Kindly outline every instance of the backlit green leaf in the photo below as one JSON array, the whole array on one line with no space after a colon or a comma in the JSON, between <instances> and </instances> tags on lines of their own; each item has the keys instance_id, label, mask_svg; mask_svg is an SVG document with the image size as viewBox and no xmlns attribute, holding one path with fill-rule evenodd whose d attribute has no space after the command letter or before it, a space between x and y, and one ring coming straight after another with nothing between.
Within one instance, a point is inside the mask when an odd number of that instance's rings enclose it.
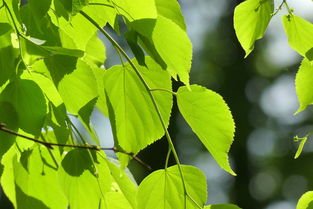
<instances>
[{"instance_id":1,"label":"backlit green leaf","mask_svg":"<svg viewBox=\"0 0 313 209\"><path fill-rule=\"evenodd\" d=\"M212 155L214 158L223 169L233 175L235 175L229 164L228 153L234 137L235 127L231 112L221 96L218 94L203 87L196 85L192 85L190 90L185 87L180 87L177 93L177 101L180 112L192 129Z\"/></svg>"},{"instance_id":2,"label":"backlit green leaf","mask_svg":"<svg viewBox=\"0 0 313 209\"><path fill-rule=\"evenodd\" d=\"M43 93L39 86L33 81L29 80L18 79L8 84L1 94L0 97L0 101L7 102L13 105L13 106L17 112L19 121L19 128L23 129L26 132L34 135L35 136L39 136L46 116L47 110L46 101ZM32 121L31 123L28 121Z\"/></svg>"},{"instance_id":3,"label":"backlit green leaf","mask_svg":"<svg viewBox=\"0 0 313 209\"><path fill-rule=\"evenodd\" d=\"M142 19L155 19L157 16L157 11L155 5L154 0L115 0L114 2L116 11L120 14L124 16L130 21L132 21Z\"/></svg>"},{"instance_id":4,"label":"backlit green leaf","mask_svg":"<svg viewBox=\"0 0 313 209\"><path fill-rule=\"evenodd\" d=\"M77 115L80 109L86 105L92 100L98 96L98 89L96 84L96 80L93 73L91 68L84 62L79 60L77 64L77 67L71 74L65 75L63 79L59 82L58 89L60 94L69 112Z\"/></svg>"},{"instance_id":5,"label":"backlit green leaf","mask_svg":"<svg viewBox=\"0 0 313 209\"><path fill-rule=\"evenodd\" d=\"M182 171L184 178L187 192L192 198L196 203L196 204L188 197L184 193L184 188L178 167L177 165L168 168L164 170L158 170L154 172L144 179L140 184L137 196L138 209L152 209L156 208L161 209L184 208L200 208L196 206L199 205L201 208L206 203L207 193L207 188L205 175L201 171L195 167L183 165L181 165ZM184 207L184 203L185 201L188 207Z\"/></svg>"},{"instance_id":6,"label":"backlit green leaf","mask_svg":"<svg viewBox=\"0 0 313 209\"><path fill-rule=\"evenodd\" d=\"M87 5L89 1L87 0L59 0L67 11L70 13L74 15L75 14L80 11L83 7Z\"/></svg>"},{"instance_id":7,"label":"backlit green leaf","mask_svg":"<svg viewBox=\"0 0 313 209\"><path fill-rule=\"evenodd\" d=\"M245 58L249 55L254 48L255 41L262 38L271 19L274 8L274 4L273 0L246 0L239 5L235 8L234 17L234 26L238 40L246 53Z\"/></svg>"},{"instance_id":8,"label":"backlit green leaf","mask_svg":"<svg viewBox=\"0 0 313 209\"><path fill-rule=\"evenodd\" d=\"M302 18L298 16L294 15L285 15L282 20L284 25L285 33L287 34L289 45L301 55L303 56L307 56L306 54L313 46L313 24ZM313 57L308 56L311 58Z\"/></svg>"},{"instance_id":9,"label":"backlit green leaf","mask_svg":"<svg viewBox=\"0 0 313 209\"><path fill-rule=\"evenodd\" d=\"M110 104L108 104L109 110L109 114L116 142L121 148L129 152L137 153L148 145L162 137L164 133L163 128L152 101L147 90L128 62L125 66L114 66L107 71L104 77L105 90ZM133 61L151 88L158 88L171 89L171 82L170 77L167 72L162 70L151 58L146 57L146 62L148 69L139 65L133 59ZM172 95L166 92L154 91L153 94L160 109L161 113L166 125L168 125L172 104ZM122 166L124 166L129 157L121 154L122 160Z\"/></svg>"},{"instance_id":10,"label":"backlit green leaf","mask_svg":"<svg viewBox=\"0 0 313 209\"><path fill-rule=\"evenodd\" d=\"M177 0L155 0L156 5L157 9L158 15L161 15L171 20L181 27L181 29L186 30L186 26L185 23L184 18L181 12L180 6Z\"/></svg>"},{"instance_id":11,"label":"backlit green leaf","mask_svg":"<svg viewBox=\"0 0 313 209\"><path fill-rule=\"evenodd\" d=\"M59 171L59 175L60 183L67 198L71 209L98 209L101 197L101 192L100 185L96 176L95 177L94 168L92 162L91 157L88 153L88 150L80 150L76 149L69 152L62 161L62 165Z\"/></svg>"},{"instance_id":12,"label":"backlit green leaf","mask_svg":"<svg viewBox=\"0 0 313 209\"><path fill-rule=\"evenodd\" d=\"M8 129L17 131L16 130L18 129L18 116L16 111L12 104L8 102L0 102L0 123L1 123L5 124ZM0 132L1 145L0 148L0 159L1 159L3 154L5 154L14 143L16 137L13 135L7 134L9 133Z\"/></svg>"},{"instance_id":13,"label":"backlit green leaf","mask_svg":"<svg viewBox=\"0 0 313 209\"><path fill-rule=\"evenodd\" d=\"M178 75L181 81L187 85L189 82L189 74L191 66L192 54L192 45L185 31L172 21L162 16L158 16L152 35L152 39L154 43L156 50L167 65L167 70L175 79Z\"/></svg>"},{"instance_id":14,"label":"backlit green leaf","mask_svg":"<svg viewBox=\"0 0 313 209\"><path fill-rule=\"evenodd\" d=\"M296 209L312 209L313 207L313 191L309 191L302 195L297 204L297 205Z\"/></svg>"},{"instance_id":15,"label":"backlit green leaf","mask_svg":"<svg viewBox=\"0 0 313 209\"><path fill-rule=\"evenodd\" d=\"M312 87L313 79L313 66L312 62L311 62L305 58L302 62L300 67L297 73L296 78L295 84L296 86L296 91L300 105L300 106L296 113L298 113L304 110L309 105L313 104L313 92L311 88Z\"/></svg>"},{"instance_id":16,"label":"backlit green leaf","mask_svg":"<svg viewBox=\"0 0 313 209\"><path fill-rule=\"evenodd\" d=\"M26 151L22 153L20 160L14 159L13 162L13 166L16 192L17 198L16 198L18 209L27 209L31 208L36 209L42 209L46 208L57 209L66 209L68 204L59 184L58 183L58 176L57 174L58 164L56 164L60 159L57 152L52 152L51 151L52 155L50 155L47 149L42 147L42 149L36 148L30 151ZM52 160L55 159L56 161Z\"/></svg>"}]
</instances>

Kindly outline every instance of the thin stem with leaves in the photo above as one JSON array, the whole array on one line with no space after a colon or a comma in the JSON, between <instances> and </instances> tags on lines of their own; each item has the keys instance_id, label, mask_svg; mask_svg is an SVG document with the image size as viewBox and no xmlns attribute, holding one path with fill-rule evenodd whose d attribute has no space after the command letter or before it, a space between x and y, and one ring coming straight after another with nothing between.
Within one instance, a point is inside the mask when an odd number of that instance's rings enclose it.
<instances>
[{"instance_id":1,"label":"thin stem with leaves","mask_svg":"<svg viewBox=\"0 0 313 209\"><path fill-rule=\"evenodd\" d=\"M127 54L119 44L95 21L89 15L82 11L80 11L81 16L82 15L100 31L110 42L114 47L116 49L124 56L141 81L144 85L151 99L161 123L165 133L165 135L178 167L182 182L185 195L184 201L185 209L186 207L186 195L197 207L202 208L202 207L198 205L188 193L186 187L186 185L180 161L172 140L170 135L168 131L164 120L162 116L161 112L154 96L152 93L153 89L150 88L150 87L138 69Z\"/></svg>"}]
</instances>

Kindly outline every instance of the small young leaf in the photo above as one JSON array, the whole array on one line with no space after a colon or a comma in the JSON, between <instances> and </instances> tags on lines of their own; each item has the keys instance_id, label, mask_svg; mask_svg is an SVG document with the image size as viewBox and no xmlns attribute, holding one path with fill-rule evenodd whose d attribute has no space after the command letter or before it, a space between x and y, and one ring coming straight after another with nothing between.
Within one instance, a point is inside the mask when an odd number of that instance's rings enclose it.
<instances>
[{"instance_id":1,"label":"small young leaf","mask_svg":"<svg viewBox=\"0 0 313 209\"><path fill-rule=\"evenodd\" d=\"M205 175L197 168L192 166L181 165L182 172L184 177L186 188L188 194L196 203L196 204L188 197L184 193L184 189L178 166L177 165L168 168L164 170L158 170L154 172L147 177L141 182L137 195L137 204L138 209L152 209L159 208L157 209L180 208L198 208L197 205L201 207L206 203L207 195L207 188ZM184 203L185 201L188 207L184 207Z\"/></svg>"},{"instance_id":2,"label":"small young leaf","mask_svg":"<svg viewBox=\"0 0 313 209\"><path fill-rule=\"evenodd\" d=\"M302 195L297 204L296 209L312 209L313 205L313 191L309 191Z\"/></svg>"},{"instance_id":3,"label":"small young leaf","mask_svg":"<svg viewBox=\"0 0 313 209\"><path fill-rule=\"evenodd\" d=\"M274 8L274 4L273 0L246 0L239 5L235 8L234 17L234 26L238 40L246 53L245 58L249 55L254 48L255 41L262 38L264 34L271 19Z\"/></svg>"},{"instance_id":4,"label":"small young leaf","mask_svg":"<svg viewBox=\"0 0 313 209\"><path fill-rule=\"evenodd\" d=\"M300 141L300 143L295 155L294 158L297 159L300 155L307 140L307 137L300 138L297 136L295 136L294 139L294 141Z\"/></svg>"},{"instance_id":5,"label":"small young leaf","mask_svg":"<svg viewBox=\"0 0 313 209\"><path fill-rule=\"evenodd\" d=\"M201 141L210 152L221 168L233 175L235 175L229 164L228 155L229 150L232 143L233 142L235 127L231 112L221 96L218 94L203 87L196 85L190 85L191 91L186 87L180 87L177 93L177 101L179 109L184 118Z\"/></svg>"},{"instance_id":6,"label":"small young leaf","mask_svg":"<svg viewBox=\"0 0 313 209\"><path fill-rule=\"evenodd\" d=\"M308 105L309 105L313 104L313 92L311 89L313 81L313 65L310 61L305 58L304 58L297 73L295 83L296 87L296 91L300 105L300 106L296 113L298 113L306 109Z\"/></svg>"},{"instance_id":7,"label":"small young leaf","mask_svg":"<svg viewBox=\"0 0 313 209\"><path fill-rule=\"evenodd\" d=\"M298 16L294 15L285 15L282 20L284 25L285 33L287 34L289 45L301 55L305 57L305 56L309 55L307 58L310 60L312 60L310 53L306 54L313 46L313 24L302 18Z\"/></svg>"}]
</instances>

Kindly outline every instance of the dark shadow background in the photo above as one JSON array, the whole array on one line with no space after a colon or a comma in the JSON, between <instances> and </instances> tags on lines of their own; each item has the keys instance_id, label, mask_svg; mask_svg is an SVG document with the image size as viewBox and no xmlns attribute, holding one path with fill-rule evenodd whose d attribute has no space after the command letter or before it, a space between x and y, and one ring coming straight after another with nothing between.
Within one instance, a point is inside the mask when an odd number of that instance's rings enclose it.
<instances>
[{"instance_id":1,"label":"dark shadow background","mask_svg":"<svg viewBox=\"0 0 313 209\"><path fill-rule=\"evenodd\" d=\"M233 8L242 1L230 0L199 0L189 1L185 0L180 2L186 19L189 34L194 45L193 67L191 73L191 83L200 84L221 94L228 104L233 114L236 125L236 136L230 152L231 163L238 176L234 177L221 170L193 133L179 113L175 103L169 129L183 163L197 166L205 172L208 180L209 194L208 203L234 203L244 209L295 209L297 200L305 192L313 189L313 170L310 164L313 158L313 143L308 141L301 156L298 160L293 159L297 145L292 139L295 135L304 136L312 127L313 121L311 108L296 116L292 115L298 109L298 104L294 86L294 78L301 59L289 48L280 23L280 14L274 17L264 38L256 43L255 50L244 60L244 52L237 40L233 26ZM164 138L142 151L138 156L155 170L163 168L168 146ZM307 19L312 21L313 3L309 0L300 0L296 2L290 1L291 6L295 8L295 13ZM107 139L112 138L108 121L95 112L93 119L100 138ZM134 162L129 165L138 183L151 172ZM118 64L117 57L112 49L108 47L108 65ZM2 193L0 197L0 209L10 209ZM112 142L107 141L102 143L109 146ZM179 84L175 84L174 90L178 88ZM171 164L175 163L171 158Z\"/></svg>"}]
</instances>

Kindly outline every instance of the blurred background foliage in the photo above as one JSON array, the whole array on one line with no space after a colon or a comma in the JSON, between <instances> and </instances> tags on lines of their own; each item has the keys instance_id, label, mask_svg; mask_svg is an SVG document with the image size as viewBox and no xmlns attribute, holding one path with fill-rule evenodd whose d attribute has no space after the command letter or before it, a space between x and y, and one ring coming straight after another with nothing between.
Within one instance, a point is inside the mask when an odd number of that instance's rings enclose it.
<instances>
[{"instance_id":1,"label":"blurred background foliage","mask_svg":"<svg viewBox=\"0 0 313 209\"><path fill-rule=\"evenodd\" d=\"M281 22L281 15L288 13L283 10L273 18L264 38L256 43L255 50L244 60L244 52L237 40L233 27L233 15L234 7L243 1L235 0L184 0L180 1L187 25L189 34L194 46L193 66L191 73L191 83L196 83L207 87L221 94L229 105L236 123L236 136L230 152L231 163L237 174L236 178L220 169L213 159L198 140L179 113L175 105L171 119L170 132L174 140L183 164L191 164L200 168L206 173L209 190L208 203L234 203L245 209L295 209L298 198L305 192L313 189L313 169L310 165L313 158L313 143L308 141L301 156L295 160L294 156L297 146L293 139L294 135L303 136L313 128L312 108L293 116L298 107L298 101L295 93L294 80L301 58L288 46ZM155 170L163 168L167 151L167 143L163 138L138 154L140 158L151 166ZM103 146L113 146L113 141L108 119L103 117L95 110L93 116L93 122ZM308 0L287 1L298 15L313 22L313 2ZM130 168L138 183L151 172L137 163L132 161ZM107 47L107 67L120 63L114 49L103 39ZM6 209L11 208L4 195L0 193L0 209ZM115 36L126 49L126 44L119 37ZM276 6L281 2L275 0Z\"/></svg>"}]
</instances>

